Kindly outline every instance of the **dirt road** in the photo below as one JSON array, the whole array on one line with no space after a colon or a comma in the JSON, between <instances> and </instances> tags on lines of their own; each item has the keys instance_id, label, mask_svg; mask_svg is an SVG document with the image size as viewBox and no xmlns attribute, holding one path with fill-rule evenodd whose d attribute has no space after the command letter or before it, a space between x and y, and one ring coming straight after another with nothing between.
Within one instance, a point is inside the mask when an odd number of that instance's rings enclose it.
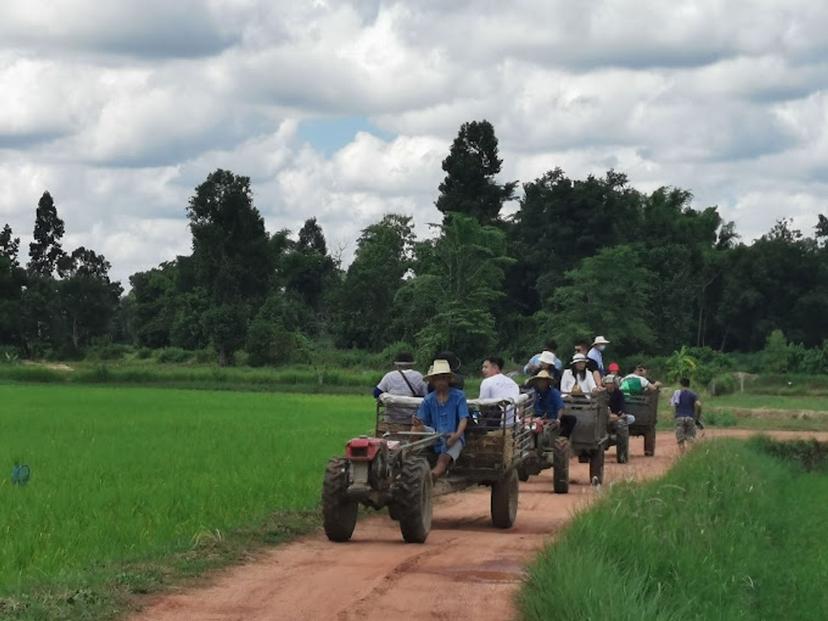
<instances>
[{"instance_id":1,"label":"dirt road","mask_svg":"<svg viewBox=\"0 0 828 621\"><path fill-rule=\"evenodd\" d=\"M435 505L433 527L426 545L403 544L397 524L383 514L361 521L350 544L330 544L320 532L264 553L252 563L218 573L210 586L161 596L135 617L135 621L183 621L346 620L427 619L498 621L515 617L513 597L519 587L525 563L580 509L598 497L588 480L588 466L572 460L571 475L575 481L568 495L554 495L549 471L521 485L518 517L515 527L505 532L491 528L489 518L489 493L487 488L446 496ZM609 451L604 485L624 479L646 479L663 473L676 457L677 447L671 433L660 433L656 458L643 458L642 439L632 439L630 464L614 464L614 448ZM828 434L801 434L778 432L778 437L816 437L828 441ZM750 431L708 432L708 438L717 435L748 436Z\"/></svg>"}]
</instances>

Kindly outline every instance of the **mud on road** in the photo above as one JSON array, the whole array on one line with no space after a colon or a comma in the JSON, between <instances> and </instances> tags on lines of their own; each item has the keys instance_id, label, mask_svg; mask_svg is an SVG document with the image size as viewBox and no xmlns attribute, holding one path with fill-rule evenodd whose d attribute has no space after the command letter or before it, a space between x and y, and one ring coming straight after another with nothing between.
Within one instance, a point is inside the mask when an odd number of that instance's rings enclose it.
<instances>
[{"instance_id":1,"label":"mud on road","mask_svg":"<svg viewBox=\"0 0 828 621\"><path fill-rule=\"evenodd\" d=\"M525 565L576 513L600 495L589 483L588 465L571 460L572 482L569 495L553 495L550 470L520 485L518 518L511 530L497 530L490 525L488 487L442 497L435 503L433 525L426 545L403 544L398 525L383 513L359 521L351 543L330 544L321 532L265 552L250 563L219 572L208 586L166 594L151 601L132 621L194 621L350 620L427 619L501 621L515 617L514 596L520 586ZM631 439L631 463L616 465L614 448L607 453L605 487L621 480L642 480L664 474L678 453L673 434L659 433L656 457L644 458L641 438ZM828 440L828 434L773 432L778 438L811 437ZM710 430L706 437L727 436L747 437L751 432Z\"/></svg>"}]
</instances>

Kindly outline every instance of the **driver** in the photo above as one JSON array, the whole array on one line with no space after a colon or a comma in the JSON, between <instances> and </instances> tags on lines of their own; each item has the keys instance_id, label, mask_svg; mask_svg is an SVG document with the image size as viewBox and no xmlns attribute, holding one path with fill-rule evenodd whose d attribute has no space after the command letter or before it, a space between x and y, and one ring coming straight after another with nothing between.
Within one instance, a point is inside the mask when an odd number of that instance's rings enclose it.
<instances>
[{"instance_id":1,"label":"driver","mask_svg":"<svg viewBox=\"0 0 828 621\"><path fill-rule=\"evenodd\" d=\"M464 432L468 423L469 415L466 397L462 390L451 387L453 373L449 362L444 359L435 359L424 380L435 389L423 399L412 421L413 429L420 431L427 430L449 435L432 447L438 455L437 462L431 473L434 481L444 475L449 465L458 459L464 445Z\"/></svg>"}]
</instances>

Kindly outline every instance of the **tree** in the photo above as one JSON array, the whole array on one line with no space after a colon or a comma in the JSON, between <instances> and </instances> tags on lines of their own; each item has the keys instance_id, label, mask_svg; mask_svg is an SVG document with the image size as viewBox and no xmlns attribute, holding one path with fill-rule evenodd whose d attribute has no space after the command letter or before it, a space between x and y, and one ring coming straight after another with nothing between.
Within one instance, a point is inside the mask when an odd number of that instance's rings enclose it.
<instances>
[{"instance_id":1,"label":"tree","mask_svg":"<svg viewBox=\"0 0 828 621\"><path fill-rule=\"evenodd\" d=\"M296 294L315 315L321 314L325 295L333 286L337 270L336 262L328 255L324 234L315 217L306 220L298 235L298 241L284 257L282 262L284 278L287 290Z\"/></svg>"},{"instance_id":2,"label":"tree","mask_svg":"<svg viewBox=\"0 0 828 621\"><path fill-rule=\"evenodd\" d=\"M514 192L517 182L498 184L494 177L500 172L502 161L498 156L498 141L495 135L493 126L487 120L463 123L452 145L449 154L443 161L442 168L447 174L439 187L440 194L435 204L443 214L456 213L464 214L475 218L482 224L487 225L497 221L504 202L514 198Z\"/></svg>"},{"instance_id":3,"label":"tree","mask_svg":"<svg viewBox=\"0 0 828 621\"><path fill-rule=\"evenodd\" d=\"M583 259L577 268L566 273L566 285L556 290L544 315L546 332L555 336L561 341L570 343L583 335L607 334L612 341L614 350L624 354L649 351L656 345L658 335L651 327L653 319L653 300L652 295L654 274L642 265L640 257L631 246L617 246L602 250L594 256Z\"/></svg>"},{"instance_id":4,"label":"tree","mask_svg":"<svg viewBox=\"0 0 828 621\"><path fill-rule=\"evenodd\" d=\"M30 245L30 260L28 266L29 273L35 276L46 278L51 278L59 267L61 261L65 255L60 242L64 234L64 222L59 217L52 197L47 190L42 196L38 203L33 234L34 241Z\"/></svg>"},{"instance_id":5,"label":"tree","mask_svg":"<svg viewBox=\"0 0 828 621\"><path fill-rule=\"evenodd\" d=\"M20 268L18 258L20 239L14 237L11 228L7 223L0 234L0 343L4 344L17 345L21 344L21 300L26 282L25 270Z\"/></svg>"},{"instance_id":6,"label":"tree","mask_svg":"<svg viewBox=\"0 0 828 621\"><path fill-rule=\"evenodd\" d=\"M219 169L207 176L206 181L197 187L187 209L193 241L193 262L196 284L205 290L213 308L205 317L205 325L219 356L220 364L224 365L232 360L233 353L243 342L250 310L258 307L266 295L273 272L272 253L262 217L253 204L249 178Z\"/></svg>"},{"instance_id":7,"label":"tree","mask_svg":"<svg viewBox=\"0 0 828 621\"><path fill-rule=\"evenodd\" d=\"M394 317L391 310L395 296L404 283L403 279L413 264L414 236L412 218L391 213L364 229L359 239L354 259L347 272L336 307L337 311L337 343L341 346L381 349L389 342L397 340L393 330Z\"/></svg>"},{"instance_id":8,"label":"tree","mask_svg":"<svg viewBox=\"0 0 828 621\"><path fill-rule=\"evenodd\" d=\"M451 214L439 228L441 234L438 239L420 243L417 249L416 277L410 280L398 291L394 305L401 332L405 340L419 343L419 356L423 361L441 349L450 349L466 359L482 356L495 342L495 321L493 309L503 294L502 287L506 267L512 262L507 256L505 234L496 227L482 226L476 219L460 214Z\"/></svg>"},{"instance_id":9,"label":"tree","mask_svg":"<svg viewBox=\"0 0 828 621\"><path fill-rule=\"evenodd\" d=\"M61 308L67 319L67 323L70 327L72 346L75 351L80 351L94 336L102 336L108 332L110 322L117 308L122 289L120 283L110 281L109 274L110 265L104 256L83 247L79 247L63 261L62 271L65 277L59 283Z\"/></svg>"},{"instance_id":10,"label":"tree","mask_svg":"<svg viewBox=\"0 0 828 621\"><path fill-rule=\"evenodd\" d=\"M171 344L170 334L175 315L176 283L178 272L177 261L163 262L156 268L132 274L129 278L131 290L128 296L133 305L130 331L135 343L141 346L155 348L165 347Z\"/></svg>"}]
</instances>

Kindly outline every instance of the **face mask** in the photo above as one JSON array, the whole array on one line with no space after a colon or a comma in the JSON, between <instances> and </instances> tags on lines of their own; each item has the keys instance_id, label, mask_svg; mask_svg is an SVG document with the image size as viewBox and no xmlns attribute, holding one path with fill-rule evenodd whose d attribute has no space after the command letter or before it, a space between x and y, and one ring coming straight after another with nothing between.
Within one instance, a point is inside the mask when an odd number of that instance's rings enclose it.
<instances>
[{"instance_id":1,"label":"face mask","mask_svg":"<svg viewBox=\"0 0 828 621\"><path fill-rule=\"evenodd\" d=\"M602 352L605 351L606 347L606 345L600 345L596 347L598 348L597 349Z\"/></svg>"}]
</instances>

